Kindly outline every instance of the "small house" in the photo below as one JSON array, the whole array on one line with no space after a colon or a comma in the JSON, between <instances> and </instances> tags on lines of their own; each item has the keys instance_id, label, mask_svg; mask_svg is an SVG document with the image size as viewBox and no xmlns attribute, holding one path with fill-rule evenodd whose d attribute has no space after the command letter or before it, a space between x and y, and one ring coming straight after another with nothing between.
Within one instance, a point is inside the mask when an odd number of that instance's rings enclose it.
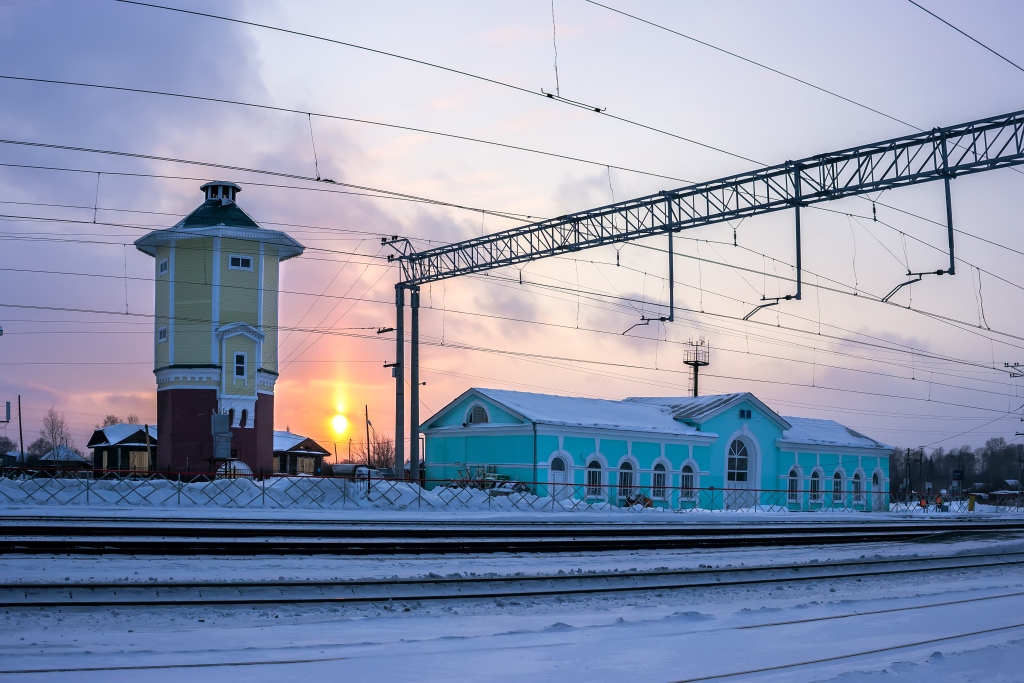
<instances>
[{"instance_id":1,"label":"small house","mask_svg":"<svg viewBox=\"0 0 1024 683\"><path fill-rule=\"evenodd\" d=\"M93 452L93 467L98 470L117 471L146 472L152 471L156 467L158 442L156 425L148 425L148 441L146 426L134 424L117 424L95 430L87 445Z\"/></svg>"},{"instance_id":2,"label":"small house","mask_svg":"<svg viewBox=\"0 0 1024 683\"><path fill-rule=\"evenodd\" d=\"M62 468L79 469L92 467L92 463L86 458L67 445L60 445L45 454L39 458L39 463L41 467L48 468Z\"/></svg>"},{"instance_id":3,"label":"small house","mask_svg":"<svg viewBox=\"0 0 1024 683\"><path fill-rule=\"evenodd\" d=\"M278 474L297 475L314 475L319 476L323 474L323 458L331 454L311 438L285 431L275 431L273 447L273 471Z\"/></svg>"}]
</instances>

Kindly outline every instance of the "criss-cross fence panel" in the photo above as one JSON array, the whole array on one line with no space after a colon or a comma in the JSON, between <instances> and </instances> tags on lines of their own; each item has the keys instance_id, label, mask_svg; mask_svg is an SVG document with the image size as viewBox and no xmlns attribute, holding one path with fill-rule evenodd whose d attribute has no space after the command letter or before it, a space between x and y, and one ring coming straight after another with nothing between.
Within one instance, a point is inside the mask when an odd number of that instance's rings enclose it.
<instances>
[{"instance_id":1,"label":"criss-cross fence panel","mask_svg":"<svg viewBox=\"0 0 1024 683\"><path fill-rule=\"evenodd\" d=\"M1016 112L802 159L534 223L529 225L399 257L404 286L412 286L575 251L805 205L1024 163L1024 112Z\"/></svg>"},{"instance_id":2,"label":"criss-cross fence panel","mask_svg":"<svg viewBox=\"0 0 1024 683\"><path fill-rule=\"evenodd\" d=\"M213 478L207 475L130 474L123 476L108 473L95 477L89 472L51 472L32 470L7 470L0 473L0 508L15 506L169 507L221 509L349 509L469 511L501 510L547 512L668 513L855 513L864 512L961 513L974 511L968 495L946 496L930 494L897 495L884 492L728 489L630 485L625 488L603 484L531 482L501 482L470 480L426 480L419 483L405 480L328 477L276 477L261 479L248 476ZM1024 512L1024 494L1007 492L977 503L977 512Z\"/></svg>"}]
</instances>

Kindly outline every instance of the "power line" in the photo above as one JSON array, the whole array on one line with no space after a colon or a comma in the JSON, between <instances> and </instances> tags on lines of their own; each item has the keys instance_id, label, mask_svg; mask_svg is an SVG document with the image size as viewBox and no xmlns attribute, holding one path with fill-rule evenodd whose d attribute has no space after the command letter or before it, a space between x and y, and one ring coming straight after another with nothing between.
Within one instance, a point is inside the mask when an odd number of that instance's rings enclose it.
<instances>
[{"instance_id":1,"label":"power line","mask_svg":"<svg viewBox=\"0 0 1024 683\"><path fill-rule=\"evenodd\" d=\"M240 24L348 47L440 70L557 102L597 113L608 118L667 136L752 163L760 163L753 159L715 146L634 120L608 113L602 109L559 97L465 71L390 52L313 34L225 16L144 2L136 0L114 0L122 3L175 12Z\"/></svg>"},{"instance_id":2,"label":"power line","mask_svg":"<svg viewBox=\"0 0 1024 683\"><path fill-rule=\"evenodd\" d=\"M8 75L0 74L0 79L36 83L99 89L121 92L152 95L231 105L321 118L368 125L447 138L502 148L603 167L609 166L618 170L659 178L687 183L692 181L676 177L598 161L507 143L416 127L345 116L308 111L292 108L230 99L132 87Z\"/></svg>"},{"instance_id":3,"label":"power line","mask_svg":"<svg viewBox=\"0 0 1024 683\"><path fill-rule=\"evenodd\" d=\"M986 50L1017 69L1024 72L1024 67L1022 67L997 51L970 35L951 23L927 9L913 0L908 0L908 2L931 16Z\"/></svg>"},{"instance_id":4,"label":"power line","mask_svg":"<svg viewBox=\"0 0 1024 683\"><path fill-rule=\"evenodd\" d=\"M876 114L919 131L923 129L877 109L800 78L736 53L638 16L593 0L584 0L588 3L627 17L699 44L771 72Z\"/></svg>"},{"instance_id":5,"label":"power line","mask_svg":"<svg viewBox=\"0 0 1024 683\"><path fill-rule=\"evenodd\" d=\"M21 164L0 162L0 167L5 167L62 172L94 174L98 172L105 175L116 176L196 181L203 182L218 180L218 178L203 178L163 174L85 169L42 165ZM372 198L435 204L435 200L389 195L373 194L348 190L332 189L328 187L310 187L276 184L247 180L243 183L248 186L265 187L312 192L319 192L333 194L339 194ZM484 209L470 209L475 212L486 213L493 216L519 221L537 219L541 217L519 214L515 215ZM316 179L306 179L312 181Z\"/></svg>"},{"instance_id":6,"label":"power line","mask_svg":"<svg viewBox=\"0 0 1024 683\"><path fill-rule=\"evenodd\" d=\"M401 199L409 200L499 216L519 220L529 220L535 217L506 212L494 211L398 192L331 180L324 180L302 175L264 169L250 168L232 165L120 151L97 149L37 142L0 139L0 144L6 144L104 155L192 165L306 181L327 183L333 185L378 193Z\"/></svg>"}]
</instances>

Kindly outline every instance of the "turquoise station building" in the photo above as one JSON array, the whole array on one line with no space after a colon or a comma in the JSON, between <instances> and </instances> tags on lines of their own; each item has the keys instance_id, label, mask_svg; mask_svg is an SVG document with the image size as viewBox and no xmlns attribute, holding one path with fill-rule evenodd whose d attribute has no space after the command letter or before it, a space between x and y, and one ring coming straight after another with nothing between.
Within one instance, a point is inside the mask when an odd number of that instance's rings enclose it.
<instances>
[{"instance_id":1,"label":"turquoise station building","mask_svg":"<svg viewBox=\"0 0 1024 683\"><path fill-rule=\"evenodd\" d=\"M504 481L524 483L534 494L572 502L680 508L742 509L757 506L779 506L797 509L836 507L870 510L888 509L890 447L832 420L782 417L749 392L697 397L629 398L619 401L475 388L462 394L421 426L425 439L425 481L427 488L470 480L499 485Z\"/></svg>"}]
</instances>

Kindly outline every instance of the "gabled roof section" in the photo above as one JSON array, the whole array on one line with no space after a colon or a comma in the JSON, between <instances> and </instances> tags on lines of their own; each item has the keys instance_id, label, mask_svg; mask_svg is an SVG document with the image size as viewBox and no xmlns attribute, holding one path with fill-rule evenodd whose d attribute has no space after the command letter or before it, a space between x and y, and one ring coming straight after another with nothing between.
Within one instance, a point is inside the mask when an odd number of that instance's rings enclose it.
<instances>
[{"instance_id":1,"label":"gabled roof section","mask_svg":"<svg viewBox=\"0 0 1024 683\"><path fill-rule=\"evenodd\" d=\"M144 429L144 425L132 424L118 424L95 430L86 447L91 448L121 445L145 445L146 441ZM156 425L149 425L150 442L154 447L157 443L157 429Z\"/></svg>"},{"instance_id":2,"label":"gabled roof section","mask_svg":"<svg viewBox=\"0 0 1024 683\"><path fill-rule=\"evenodd\" d=\"M77 453L70 447L66 445L61 445L42 456L39 461L48 462L68 462L89 463L90 461L81 455Z\"/></svg>"},{"instance_id":3,"label":"gabled roof section","mask_svg":"<svg viewBox=\"0 0 1024 683\"><path fill-rule=\"evenodd\" d=\"M693 397L629 397L625 401L661 406L670 410L673 419L700 424L726 411L743 402L748 402L756 406L758 410L784 430L791 427L790 423L762 402L750 392L742 392L729 394Z\"/></svg>"},{"instance_id":4,"label":"gabled roof section","mask_svg":"<svg viewBox=\"0 0 1024 683\"><path fill-rule=\"evenodd\" d=\"M273 446L273 452L280 452L307 453L318 455L330 455L327 451L311 438L286 431L274 431Z\"/></svg>"},{"instance_id":5,"label":"gabled roof section","mask_svg":"<svg viewBox=\"0 0 1024 683\"><path fill-rule=\"evenodd\" d=\"M492 402L527 421L547 425L603 429L680 436L714 437L716 435L701 433L690 426L674 420L666 409L653 405L644 405L623 401L562 396L483 388L474 388L465 393L425 423L424 428L453 406L462 402L472 394Z\"/></svg>"},{"instance_id":6,"label":"gabled roof section","mask_svg":"<svg viewBox=\"0 0 1024 683\"><path fill-rule=\"evenodd\" d=\"M786 430L778 440L778 444L800 445L866 449L891 452L894 448L831 420L794 417L785 417L793 426Z\"/></svg>"}]
</instances>

